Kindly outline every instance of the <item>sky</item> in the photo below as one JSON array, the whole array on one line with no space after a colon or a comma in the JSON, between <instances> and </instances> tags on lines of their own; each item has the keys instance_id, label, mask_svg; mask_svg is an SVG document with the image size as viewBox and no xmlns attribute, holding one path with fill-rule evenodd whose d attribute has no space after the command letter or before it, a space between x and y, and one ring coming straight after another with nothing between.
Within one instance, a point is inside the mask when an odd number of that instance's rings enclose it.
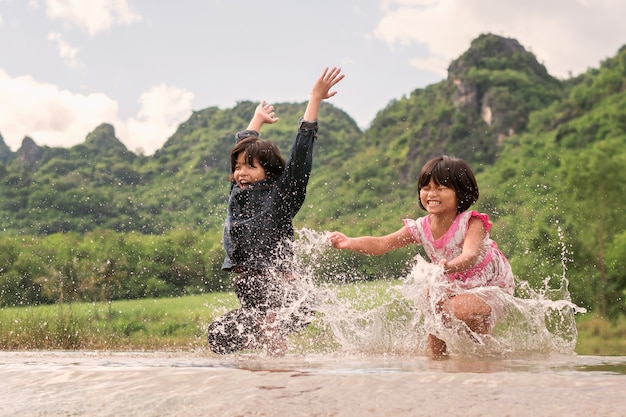
<instances>
[{"instance_id":1,"label":"sky","mask_svg":"<svg viewBox=\"0 0 626 417\"><path fill-rule=\"evenodd\" d=\"M614 56L626 40L626 0L320 0L312 1L274 0L270 2L243 0L0 0L0 134L10 148L17 151L26 135L42 146L69 147L80 143L101 123L113 124L117 136L131 151L148 155L154 153L193 112L216 106L226 110L241 101L306 102L312 84L325 67L340 67L347 77L334 88L339 93L328 101L349 114L363 130L388 103L446 78L448 65L470 47L471 40L486 32L516 39L542 62L553 76L564 79L598 67L604 59Z\"/></svg>"}]
</instances>

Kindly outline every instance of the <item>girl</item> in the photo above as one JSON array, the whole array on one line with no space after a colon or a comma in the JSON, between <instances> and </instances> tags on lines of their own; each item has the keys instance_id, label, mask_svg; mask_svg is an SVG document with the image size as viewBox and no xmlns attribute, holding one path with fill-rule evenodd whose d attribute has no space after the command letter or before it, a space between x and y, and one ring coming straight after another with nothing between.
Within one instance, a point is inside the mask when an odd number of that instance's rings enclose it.
<instances>
[{"instance_id":1,"label":"girl","mask_svg":"<svg viewBox=\"0 0 626 417\"><path fill-rule=\"evenodd\" d=\"M284 335L301 328L310 322L312 313L299 291L291 271L292 247L294 232L292 221L304 202L306 189L312 166L313 143L318 131L318 113L322 100L332 97L337 93L329 90L345 77L338 68L326 69L313 85L304 115L300 120L297 133L289 159L285 162L275 144L259 137L259 131L263 124L277 123L273 106L261 101L246 131L236 133L236 143L231 152L231 186L223 237L226 254L222 269L238 273L232 280L241 307L218 318L209 326L208 337L211 350L217 353L230 353L246 348L266 348L271 354L282 354L286 349Z\"/></svg>"},{"instance_id":2,"label":"girl","mask_svg":"<svg viewBox=\"0 0 626 417\"><path fill-rule=\"evenodd\" d=\"M501 309L496 292L514 293L514 279L508 261L489 237L490 223L487 215L468 210L471 205L477 201L479 194L478 186L472 170L464 160L443 155L428 161L421 170L418 181L419 205L429 214L416 220L405 219L403 227L394 233L380 237L365 236L350 238L339 232L332 232L329 237L330 244L337 249L344 249L371 255L379 255L413 243L422 245L432 262L442 266L446 278L454 285L448 297L437 302L438 310L446 323L453 317L464 322L471 331L484 334L492 328ZM429 333L428 346L435 357L447 354L446 342ZM480 291L468 291L477 287L489 287Z\"/></svg>"}]
</instances>

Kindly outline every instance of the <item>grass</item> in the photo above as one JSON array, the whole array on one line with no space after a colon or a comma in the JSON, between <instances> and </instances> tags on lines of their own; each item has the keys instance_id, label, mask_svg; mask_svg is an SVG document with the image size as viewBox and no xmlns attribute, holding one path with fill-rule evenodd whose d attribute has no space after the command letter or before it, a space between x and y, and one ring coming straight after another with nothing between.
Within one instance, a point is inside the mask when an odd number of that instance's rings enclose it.
<instances>
[{"instance_id":1,"label":"grass","mask_svg":"<svg viewBox=\"0 0 626 417\"><path fill-rule=\"evenodd\" d=\"M626 356L626 317L621 316L616 320L612 321L590 314L581 317L577 320L578 338L577 345L575 350L578 354L585 355L616 356Z\"/></svg>"},{"instance_id":2,"label":"grass","mask_svg":"<svg viewBox=\"0 0 626 417\"><path fill-rule=\"evenodd\" d=\"M76 303L59 305L0 308L0 350L112 350L125 351L192 350L207 348L206 328L214 318L237 306L238 302L233 293L213 293L175 298L149 299L116 301L112 303ZM621 317L614 322L588 314L577 317L578 339L575 351L579 354L607 356L626 355L626 317ZM339 297L358 301L360 306L366 309L387 302L389 283L372 283L343 286L335 292ZM331 333L316 322L304 332L293 337L292 343L308 350L331 350L336 346Z\"/></svg>"},{"instance_id":3,"label":"grass","mask_svg":"<svg viewBox=\"0 0 626 417\"><path fill-rule=\"evenodd\" d=\"M213 318L236 306L237 301L233 293L213 293L206 295L198 295L175 298L149 299L116 301L112 303L77 303L45 306L5 308L0 311L0 350L43 349L130 350L193 349L206 346L206 327Z\"/></svg>"}]
</instances>

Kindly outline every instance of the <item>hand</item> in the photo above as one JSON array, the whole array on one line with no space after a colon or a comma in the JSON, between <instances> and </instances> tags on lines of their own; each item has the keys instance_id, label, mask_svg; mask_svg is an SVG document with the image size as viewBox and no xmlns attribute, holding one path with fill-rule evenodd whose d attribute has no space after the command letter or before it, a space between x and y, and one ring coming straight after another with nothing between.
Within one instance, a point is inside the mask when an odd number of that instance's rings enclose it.
<instances>
[{"instance_id":1,"label":"hand","mask_svg":"<svg viewBox=\"0 0 626 417\"><path fill-rule=\"evenodd\" d=\"M350 238L339 232L332 232L328 237L327 242L332 246L337 249L348 249L350 245Z\"/></svg>"},{"instance_id":2,"label":"hand","mask_svg":"<svg viewBox=\"0 0 626 417\"><path fill-rule=\"evenodd\" d=\"M268 103L263 100L256 108L253 116L247 127L248 130L253 130L259 132L263 124L271 124L275 123L280 119L275 116L274 106Z\"/></svg>"},{"instance_id":3,"label":"hand","mask_svg":"<svg viewBox=\"0 0 626 417\"><path fill-rule=\"evenodd\" d=\"M334 67L331 69L325 68L321 76L316 81L311 89L309 101L303 117L304 120L312 122L317 120L319 110L322 100L327 99L333 96L338 92L329 90L346 76L341 73L341 69Z\"/></svg>"},{"instance_id":4,"label":"hand","mask_svg":"<svg viewBox=\"0 0 626 417\"><path fill-rule=\"evenodd\" d=\"M334 96L338 91L330 91L330 89L344 78L346 74L341 74L341 69L334 67L331 69L325 68L322 74L316 81L311 91L311 98L320 100L327 99Z\"/></svg>"},{"instance_id":5,"label":"hand","mask_svg":"<svg viewBox=\"0 0 626 417\"><path fill-rule=\"evenodd\" d=\"M437 264L443 268L444 272L447 272L447 265L448 261L445 259L441 259Z\"/></svg>"},{"instance_id":6,"label":"hand","mask_svg":"<svg viewBox=\"0 0 626 417\"><path fill-rule=\"evenodd\" d=\"M263 100L260 104L256 107L254 117L259 119L263 123L268 124L272 124L278 122L279 118L275 116L275 110L274 106L268 103Z\"/></svg>"}]
</instances>

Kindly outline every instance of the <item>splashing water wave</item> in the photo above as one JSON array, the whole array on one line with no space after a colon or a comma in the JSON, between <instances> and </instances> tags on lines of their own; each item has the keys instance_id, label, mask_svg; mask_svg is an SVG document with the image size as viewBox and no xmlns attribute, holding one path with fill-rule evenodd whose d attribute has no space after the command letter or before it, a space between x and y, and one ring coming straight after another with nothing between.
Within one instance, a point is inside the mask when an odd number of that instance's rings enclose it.
<instances>
[{"instance_id":1,"label":"splashing water wave","mask_svg":"<svg viewBox=\"0 0 626 417\"><path fill-rule=\"evenodd\" d=\"M446 341L450 354L480 356L543 353L573 354L577 339L577 331L574 316L586 310L571 302L564 272L558 288L550 288L548 279L544 280L542 288L534 291L526 281L518 280L516 294L511 295L485 287L469 290L481 295L498 298L495 303L502 307L497 316L498 320L489 334L475 334L462 322L444 324L441 314L436 312L436 301L455 288L444 278L442 269L418 256L414 258L410 272L405 277L370 282L343 272L337 273L330 279L320 278L320 268L327 278L334 268L329 263L330 253L338 251L329 247L326 234L307 229L300 229L296 242L297 266L303 278L302 300L314 298L317 319L314 325L325 337L318 336L309 342L318 348L323 345L327 349L374 354L386 353L405 354L426 353L426 336L431 333ZM293 310L284 313L294 314Z\"/></svg>"}]
</instances>

